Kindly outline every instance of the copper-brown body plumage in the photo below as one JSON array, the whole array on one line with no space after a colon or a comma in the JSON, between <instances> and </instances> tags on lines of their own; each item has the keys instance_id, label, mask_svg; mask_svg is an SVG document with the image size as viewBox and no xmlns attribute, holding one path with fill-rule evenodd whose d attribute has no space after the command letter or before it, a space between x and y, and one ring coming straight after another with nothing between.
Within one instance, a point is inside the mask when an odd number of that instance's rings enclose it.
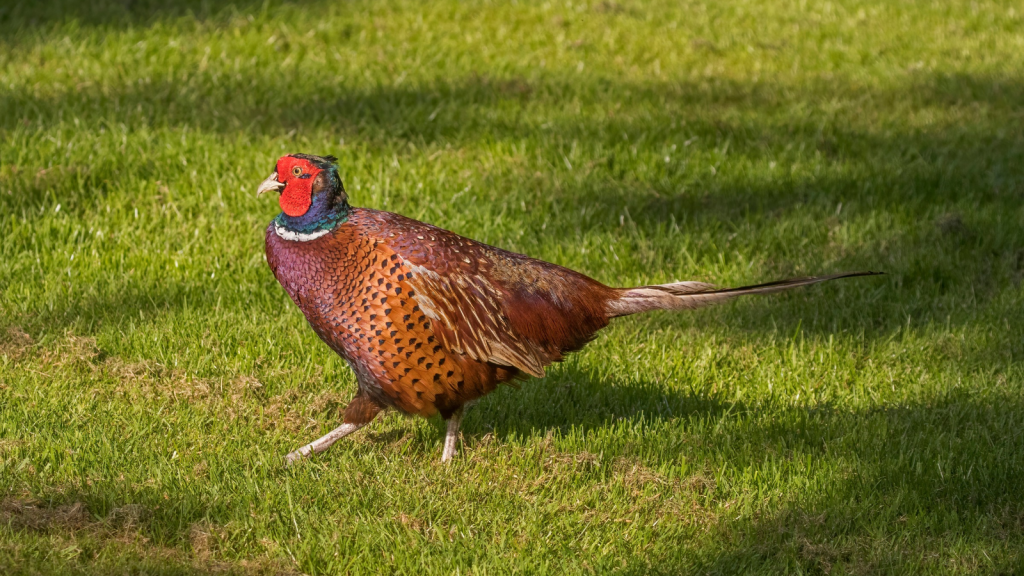
<instances>
[{"instance_id":1,"label":"copper-brown body plumage","mask_svg":"<svg viewBox=\"0 0 1024 576\"><path fill-rule=\"evenodd\" d=\"M446 418L463 405L486 394L523 371L540 377L546 365L581 347L609 320L603 308L614 290L571 270L481 244L441 229L394 214L353 208L347 221L325 236L304 243L282 239L271 224L266 233L266 252L271 269L322 340L351 364L359 382L359 394L380 407L393 407L405 413L429 416L439 412Z\"/></svg>"}]
</instances>

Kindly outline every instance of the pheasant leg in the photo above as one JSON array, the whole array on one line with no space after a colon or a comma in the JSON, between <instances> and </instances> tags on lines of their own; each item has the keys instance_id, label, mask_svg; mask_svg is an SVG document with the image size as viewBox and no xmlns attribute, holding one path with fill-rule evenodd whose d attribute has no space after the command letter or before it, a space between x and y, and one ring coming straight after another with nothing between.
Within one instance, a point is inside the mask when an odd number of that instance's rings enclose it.
<instances>
[{"instance_id":1,"label":"pheasant leg","mask_svg":"<svg viewBox=\"0 0 1024 576\"><path fill-rule=\"evenodd\" d=\"M290 464L313 453L319 453L324 451L338 440L361 428L364 424L345 423L322 437L286 455L286 462Z\"/></svg>"},{"instance_id":2,"label":"pheasant leg","mask_svg":"<svg viewBox=\"0 0 1024 576\"><path fill-rule=\"evenodd\" d=\"M343 424L329 433L298 449L289 453L285 457L287 464L291 464L304 457L325 451L337 441L368 424L381 411L382 407L360 391L346 407Z\"/></svg>"},{"instance_id":3,"label":"pheasant leg","mask_svg":"<svg viewBox=\"0 0 1024 576\"><path fill-rule=\"evenodd\" d=\"M442 462L449 462L455 455L460 426L464 411L464 407L459 407L447 421L447 429L442 457Z\"/></svg>"}]
</instances>

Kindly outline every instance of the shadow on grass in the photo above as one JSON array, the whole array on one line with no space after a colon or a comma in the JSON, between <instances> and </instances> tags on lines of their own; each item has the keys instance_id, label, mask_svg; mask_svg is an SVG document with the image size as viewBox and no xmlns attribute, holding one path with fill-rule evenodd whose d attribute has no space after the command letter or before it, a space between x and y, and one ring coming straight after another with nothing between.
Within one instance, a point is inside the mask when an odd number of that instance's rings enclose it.
<instances>
[{"instance_id":1,"label":"shadow on grass","mask_svg":"<svg viewBox=\"0 0 1024 576\"><path fill-rule=\"evenodd\" d=\"M176 0L172 1L158 0L13 0L0 6L0 28L9 36L35 28L43 28L59 23L73 21L81 25L97 27L122 27L146 25L159 21L166 21L184 17L202 21L216 18L235 12L245 14L262 13L268 3L262 0ZM276 0L276 4L293 3L288 0Z\"/></svg>"},{"instance_id":2,"label":"shadow on grass","mask_svg":"<svg viewBox=\"0 0 1024 576\"><path fill-rule=\"evenodd\" d=\"M677 392L654 383L604 382L570 367L528 389L497 394L483 401L464 426L470 453L486 430L502 438L526 438L546 429L576 437L575 446L586 452L587 439L601 447L605 464L620 457L660 472L703 461L705 468L687 472L705 478L704 506L714 509L753 488L766 495L718 516L709 530L719 535L708 549L695 550L681 542L678 550L659 558L640 558L623 572L676 574L698 569L702 573L729 574L744 570L792 570L826 573L841 565L848 572L899 571L921 566L946 569L949 562L979 562L1010 572L1023 561L1024 490L1024 405L1012 385L980 396L957 388L927 402L852 411L826 405L808 408L773 400L754 406L701 390ZM1004 554L988 561L977 552L981 546Z\"/></svg>"},{"instance_id":3,"label":"shadow on grass","mask_svg":"<svg viewBox=\"0 0 1024 576\"><path fill-rule=\"evenodd\" d=\"M76 331L87 334L92 333L102 326L115 326L123 332L166 313L186 309L197 313L216 307L217 293L213 287L189 281L127 278L85 294L78 293L54 303L54 305L21 317L5 318L0 324L0 330L15 326L33 333L40 332L45 335L60 336L71 326Z\"/></svg>"},{"instance_id":4,"label":"shadow on grass","mask_svg":"<svg viewBox=\"0 0 1024 576\"><path fill-rule=\"evenodd\" d=\"M73 118L88 130L124 123L128 130L201 127L204 132L230 135L277 136L308 132L331 134L416 156L420 147L534 140L545 156L559 157L579 142L596 157L556 184L531 181L523 174L487 176L497 184L542 188L571 210L585 205L618 214L625 209L640 227L667 222L697 226L756 218L764 221L779 220L799 209L818 208L836 213L839 203L877 212L920 210L930 219L966 200L1000 214L1024 197L1024 140L1001 124L1019 116L1014 104L1024 99L1024 82L1008 78L940 75L916 78L897 90L873 92L857 86L747 84L729 80L640 84L597 79L581 84L552 79L470 77L459 82L438 81L421 86L351 89L332 83L292 85L257 70L244 78L198 76L186 83L131 83L118 87L88 87L56 95L40 96L28 87L0 93L0 132L48 130ZM844 101L866 100L883 109L908 97L915 106L984 106L992 119L981 125L942 125L910 131L882 131L811 117L795 119L778 114L794 98L811 107L841 95ZM27 193L0 196L0 206L13 213L40 208L49 189L71 204L103 193L126 173L117 157L86 166L56 166L50 176L31 166L9 166L3 179ZM730 172L729 165L763 161L798 162L806 153L823 158L837 170L813 176L772 175L771 181ZM676 163L636 162L637 153L659 160L663 154L679 155ZM564 101L578 101L588 111L578 116L561 111ZM690 165L691 159L727 170L719 177ZM143 164L130 173L144 179L159 168ZM967 231L990 230L986 222L965 222ZM278 85L273 95L251 90L252 85ZM686 143L686 147L668 153L668 145Z\"/></svg>"}]
</instances>

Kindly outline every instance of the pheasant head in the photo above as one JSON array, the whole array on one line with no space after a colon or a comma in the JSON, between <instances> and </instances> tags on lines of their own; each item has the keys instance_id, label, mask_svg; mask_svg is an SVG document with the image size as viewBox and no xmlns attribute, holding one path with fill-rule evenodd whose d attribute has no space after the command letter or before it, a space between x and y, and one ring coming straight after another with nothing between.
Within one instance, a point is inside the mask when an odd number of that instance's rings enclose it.
<instances>
[{"instance_id":1,"label":"pheasant head","mask_svg":"<svg viewBox=\"0 0 1024 576\"><path fill-rule=\"evenodd\" d=\"M273 190L280 193L279 202L282 212L275 221L278 228L295 234L304 235L325 233L347 218L350 209L345 191L339 176L335 157L300 154L290 154L282 157L277 161L274 172L258 186L257 195Z\"/></svg>"}]
</instances>

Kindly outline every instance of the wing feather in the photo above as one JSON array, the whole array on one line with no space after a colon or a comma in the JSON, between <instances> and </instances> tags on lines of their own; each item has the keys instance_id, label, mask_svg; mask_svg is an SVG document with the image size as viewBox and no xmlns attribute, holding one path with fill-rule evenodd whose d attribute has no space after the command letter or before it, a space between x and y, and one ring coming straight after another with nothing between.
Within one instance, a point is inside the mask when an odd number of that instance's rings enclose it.
<instances>
[{"instance_id":1,"label":"wing feather","mask_svg":"<svg viewBox=\"0 0 1024 576\"><path fill-rule=\"evenodd\" d=\"M413 276L409 283L415 287L417 300L421 309L428 318L435 322L435 333L446 348L474 359L517 368L536 377L545 376L544 365L550 362L540 347L515 332L504 309L505 297L502 290L484 276L470 276L456 268L445 277L425 265L412 265Z\"/></svg>"}]
</instances>

